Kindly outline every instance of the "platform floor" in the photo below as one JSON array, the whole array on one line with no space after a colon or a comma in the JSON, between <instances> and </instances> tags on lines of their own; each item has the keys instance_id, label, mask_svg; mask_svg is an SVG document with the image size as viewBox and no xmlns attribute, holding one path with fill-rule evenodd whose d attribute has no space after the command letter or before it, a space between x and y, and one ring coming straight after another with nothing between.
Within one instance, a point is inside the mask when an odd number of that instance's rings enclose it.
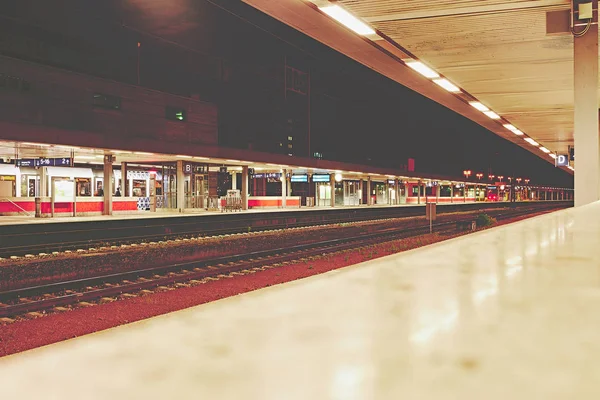
<instances>
[{"instance_id":1,"label":"platform floor","mask_svg":"<svg viewBox=\"0 0 600 400\"><path fill-rule=\"evenodd\" d=\"M287 284L264 289L0 359L0 393L6 399L55 399L74 398L97 399L347 399L505 399L600 399L600 262L598 256L600 241L600 203L576 209L565 210Z\"/></svg>"},{"instance_id":2,"label":"platform floor","mask_svg":"<svg viewBox=\"0 0 600 400\"><path fill-rule=\"evenodd\" d=\"M262 212L288 212L324 210L350 209L359 208L368 208L405 207L424 206L424 204L409 204L395 205L381 204L369 206L364 205L358 206L318 207L258 208L241 211L232 211L228 212L214 211L208 211L201 209L186 209L184 213L180 213L176 211L161 211L155 212L143 211L126 214L116 214L109 216L88 216L41 218L36 218L33 216L22 215L14 216L0 216L0 226L7 225L19 225L44 223L87 222L110 220L146 219L151 218L189 217L206 216L224 214L257 213ZM449 205L474 204L473 202L461 203L438 204L440 206Z\"/></svg>"}]
</instances>

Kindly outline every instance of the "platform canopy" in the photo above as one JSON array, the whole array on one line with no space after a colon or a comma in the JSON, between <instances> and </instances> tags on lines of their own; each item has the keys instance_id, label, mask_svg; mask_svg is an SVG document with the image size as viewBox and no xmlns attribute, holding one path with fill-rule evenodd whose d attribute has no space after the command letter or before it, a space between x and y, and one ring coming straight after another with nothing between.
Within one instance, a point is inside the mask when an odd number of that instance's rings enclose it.
<instances>
[{"instance_id":1,"label":"platform canopy","mask_svg":"<svg viewBox=\"0 0 600 400\"><path fill-rule=\"evenodd\" d=\"M550 25L563 27L569 22L570 0L340 0L336 2L325 0L244 0L245 2L410 88L465 116L497 134L527 149L554 164L553 153L567 154L569 145L573 145L574 106L573 81L573 37L569 31L547 34L547 13L554 13ZM345 11L365 22L366 27L355 26L360 33L354 32L341 22ZM434 74L427 78L408 68L407 62L419 61L432 69ZM468 104L476 100L494 113L486 114ZM434 83L435 75L447 80L440 82L445 88ZM449 93L453 89L460 92Z\"/></svg>"}]
</instances>

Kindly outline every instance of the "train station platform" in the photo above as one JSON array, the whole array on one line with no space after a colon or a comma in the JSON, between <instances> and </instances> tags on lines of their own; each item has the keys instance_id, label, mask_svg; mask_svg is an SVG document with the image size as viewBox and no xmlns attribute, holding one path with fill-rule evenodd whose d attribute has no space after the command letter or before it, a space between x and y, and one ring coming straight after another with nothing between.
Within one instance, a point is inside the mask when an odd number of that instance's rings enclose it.
<instances>
[{"instance_id":1,"label":"train station platform","mask_svg":"<svg viewBox=\"0 0 600 400\"><path fill-rule=\"evenodd\" d=\"M252 399L535 399L598 398L600 369L595 367L600 354L597 334L600 329L597 248L600 238L600 202L583 207L556 212L301 280L256 291L0 359L1 390L4 398L76 398L96 399L169 398Z\"/></svg>"}]
</instances>

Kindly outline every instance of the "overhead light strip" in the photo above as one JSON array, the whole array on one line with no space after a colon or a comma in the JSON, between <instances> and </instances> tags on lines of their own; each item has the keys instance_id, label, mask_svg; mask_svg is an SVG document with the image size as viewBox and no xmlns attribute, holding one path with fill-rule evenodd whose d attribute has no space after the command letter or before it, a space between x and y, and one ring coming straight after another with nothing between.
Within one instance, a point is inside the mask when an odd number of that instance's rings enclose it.
<instances>
[{"instance_id":1,"label":"overhead light strip","mask_svg":"<svg viewBox=\"0 0 600 400\"><path fill-rule=\"evenodd\" d=\"M439 78L440 76L439 74L432 69L421 62L419 61L407 61L406 64L408 66L412 69L429 79Z\"/></svg>"},{"instance_id":2,"label":"overhead light strip","mask_svg":"<svg viewBox=\"0 0 600 400\"><path fill-rule=\"evenodd\" d=\"M532 145L537 147L538 145L539 147L539 143L534 140L531 138L528 137L524 139L524 140Z\"/></svg>"},{"instance_id":3,"label":"overhead light strip","mask_svg":"<svg viewBox=\"0 0 600 400\"><path fill-rule=\"evenodd\" d=\"M457 93L461 91L458 87L446 79L444 78L440 78L442 79L435 79L434 82L435 83L446 90L452 93Z\"/></svg>"},{"instance_id":4,"label":"overhead light strip","mask_svg":"<svg viewBox=\"0 0 600 400\"><path fill-rule=\"evenodd\" d=\"M327 5L329 6L319 7L320 10L346 27L350 29L356 33L363 36L368 35L372 35L376 33L374 29L338 5Z\"/></svg>"}]
</instances>

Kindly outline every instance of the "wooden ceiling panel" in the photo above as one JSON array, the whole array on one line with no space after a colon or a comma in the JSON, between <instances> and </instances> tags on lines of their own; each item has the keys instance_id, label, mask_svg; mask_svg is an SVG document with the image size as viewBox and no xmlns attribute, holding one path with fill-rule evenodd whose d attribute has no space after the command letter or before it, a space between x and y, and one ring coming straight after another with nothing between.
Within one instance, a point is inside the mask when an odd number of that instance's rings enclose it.
<instances>
[{"instance_id":1,"label":"wooden ceiling panel","mask_svg":"<svg viewBox=\"0 0 600 400\"><path fill-rule=\"evenodd\" d=\"M569 8L569 0L404 0L340 0L342 4L356 15L370 22L373 26L474 96L551 150L564 152L572 142L573 120L573 38L569 35L547 36L545 13L550 10Z\"/></svg>"}]
</instances>

